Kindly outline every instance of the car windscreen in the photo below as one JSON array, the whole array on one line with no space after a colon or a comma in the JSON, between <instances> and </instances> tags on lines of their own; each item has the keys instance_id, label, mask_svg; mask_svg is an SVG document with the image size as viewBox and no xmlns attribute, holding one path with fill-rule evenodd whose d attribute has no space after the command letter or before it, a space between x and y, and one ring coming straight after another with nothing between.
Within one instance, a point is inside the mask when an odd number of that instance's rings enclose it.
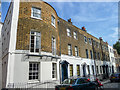
<instances>
[{"instance_id":1,"label":"car windscreen","mask_svg":"<svg viewBox=\"0 0 120 90\"><path fill-rule=\"evenodd\" d=\"M76 80L77 79L65 79L62 84L75 84Z\"/></svg>"},{"instance_id":2,"label":"car windscreen","mask_svg":"<svg viewBox=\"0 0 120 90\"><path fill-rule=\"evenodd\" d=\"M77 80L77 84L81 84L91 82L89 80L85 78L86 79L81 79L81 78Z\"/></svg>"}]
</instances>

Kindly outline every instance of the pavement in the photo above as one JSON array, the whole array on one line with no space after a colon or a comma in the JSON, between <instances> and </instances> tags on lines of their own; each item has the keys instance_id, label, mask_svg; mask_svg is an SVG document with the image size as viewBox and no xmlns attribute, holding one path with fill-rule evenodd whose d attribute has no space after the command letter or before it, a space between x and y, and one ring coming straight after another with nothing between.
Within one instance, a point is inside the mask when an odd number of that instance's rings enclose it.
<instances>
[{"instance_id":1,"label":"pavement","mask_svg":"<svg viewBox=\"0 0 120 90\"><path fill-rule=\"evenodd\" d=\"M108 79L106 79L102 81L99 81L103 84L109 83L111 81Z\"/></svg>"}]
</instances>

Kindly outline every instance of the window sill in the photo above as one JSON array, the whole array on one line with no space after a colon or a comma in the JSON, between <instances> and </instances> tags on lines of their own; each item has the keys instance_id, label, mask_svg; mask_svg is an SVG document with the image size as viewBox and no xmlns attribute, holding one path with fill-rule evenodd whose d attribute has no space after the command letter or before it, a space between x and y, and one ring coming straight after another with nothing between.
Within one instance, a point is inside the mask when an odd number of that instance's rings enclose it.
<instances>
[{"instance_id":1,"label":"window sill","mask_svg":"<svg viewBox=\"0 0 120 90\"><path fill-rule=\"evenodd\" d=\"M66 36L71 37L73 36L68 36L68 35Z\"/></svg>"},{"instance_id":2,"label":"window sill","mask_svg":"<svg viewBox=\"0 0 120 90\"><path fill-rule=\"evenodd\" d=\"M73 38L76 40L78 40L78 38Z\"/></svg>"},{"instance_id":3,"label":"window sill","mask_svg":"<svg viewBox=\"0 0 120 90\"><path fill-rule=\"evenodd\" d=\"M57 80L57 78L52 78L52 80Z\"/></svg>"},{"instance_id":4,"label":"window sill","mask_svg":"<svg viewBox=\"0 0 120 90\"><path fill-rule=\"evenodd\" d=\"M42 18L39 18L31 16L32 19L35 19L42 20Z\"/></svg>"},{"instance_id":5,"label":"window sill","mask_svg":"<svg viewBox=\"0 0 120 90\"><path fill-rule=\"evenodd\" d=\"M37 80L30 80L27 82L31 84L34 83L39 83L41 81Z\"/></svg>"},{"instance_id":6,"label":"window sill","mask_svg":"<svg viewBox=\"0 0 120 90\"><path fill-rule=\"evenodd\" d=\"M74 56L77 58L79 58L79 56Z\"/></svg>"},{"instance_id":7,"label":"window sill","mask_svg":"<svg viewBox=\"0 0 120 90\"><path fill-rule=\"evenodd\" d=\"M39 53L34 52L29 52L29 54L40 55L42 53L38 52Z\"/></svg>"}]
</instances>

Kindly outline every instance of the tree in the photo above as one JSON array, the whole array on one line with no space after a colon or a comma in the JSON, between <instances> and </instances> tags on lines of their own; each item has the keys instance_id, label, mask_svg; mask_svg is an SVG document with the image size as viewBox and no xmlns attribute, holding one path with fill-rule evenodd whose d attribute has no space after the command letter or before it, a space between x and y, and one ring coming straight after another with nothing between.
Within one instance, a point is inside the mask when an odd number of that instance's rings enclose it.
<instances>
[{"instance_id":1,"label":"tree","mask_svg":"<svg viewBox=\"0 0 120 90\"><path fill-rule=\"evenodd\" d=\"M118 40L114 45L113 43L113 48L117 50L117 51L120 56L120 42Z\"/></svg>"}]
</instances>

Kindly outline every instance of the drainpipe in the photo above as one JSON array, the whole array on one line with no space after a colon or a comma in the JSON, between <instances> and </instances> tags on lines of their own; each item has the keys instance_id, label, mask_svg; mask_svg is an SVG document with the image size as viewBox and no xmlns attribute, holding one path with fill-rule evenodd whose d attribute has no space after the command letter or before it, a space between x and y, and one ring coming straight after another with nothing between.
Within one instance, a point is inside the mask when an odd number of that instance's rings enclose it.
<instances>
[{"instance_id":1,"label":"drainpipe","mask_svg":"<svg viewBox=\"0 0 120 90\"><path fill-rule=\"evenodd\" d=\"M61 30L59 30L60 21L59 20L57 21L58 25L58 30L59 34L58 32L59 36L59 41L60 39L59 43L59 47L60 49L59 53L60 57L59 66L59 70L60 76L59 75L60 79L60 85L62 81L62 80L61 67L61 63L60 62L62 61L61 58Z\"/></svg>"},{"instance_id":2,"label":"drainpipe","mask_svg":"<svg viewBox=\"0 0 120 90\"><path fill-rule=\"evenodd\" d=\"M97 75L96 64L95 55L94 51L95 52L93 43L93 39L91 39L92 41L92 47L93 51L93 56L95 68L96 77L97 79ZM95 80L95 77L94 78Z\"/></svg>"}]
</instances>

